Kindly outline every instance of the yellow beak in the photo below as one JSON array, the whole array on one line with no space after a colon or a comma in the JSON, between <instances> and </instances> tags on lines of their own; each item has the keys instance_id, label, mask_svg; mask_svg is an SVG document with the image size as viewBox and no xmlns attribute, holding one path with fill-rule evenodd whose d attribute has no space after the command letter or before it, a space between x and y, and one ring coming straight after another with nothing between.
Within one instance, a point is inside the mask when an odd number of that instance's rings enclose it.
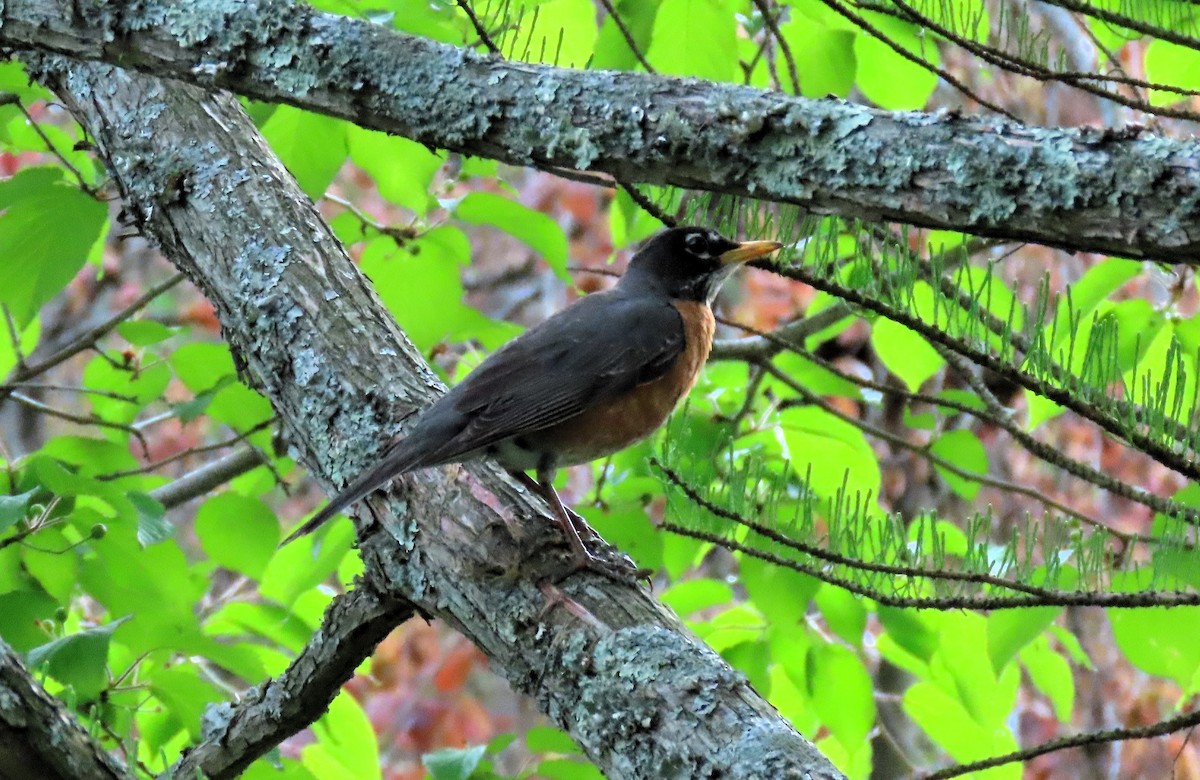
<instances>
[{"instance_id":1,"label":"yellow beak","mask_svg":"<svg viewBox=\"0 0 1200 780\"><path fill-rule=\"evenodd\" d=\"M718 258L723 265L727 265L746 262L763 256L779 249L784 245L779 242L773 241L750 241L741 243L736 247L721 254Z\"/></svg>"}]
</instances>

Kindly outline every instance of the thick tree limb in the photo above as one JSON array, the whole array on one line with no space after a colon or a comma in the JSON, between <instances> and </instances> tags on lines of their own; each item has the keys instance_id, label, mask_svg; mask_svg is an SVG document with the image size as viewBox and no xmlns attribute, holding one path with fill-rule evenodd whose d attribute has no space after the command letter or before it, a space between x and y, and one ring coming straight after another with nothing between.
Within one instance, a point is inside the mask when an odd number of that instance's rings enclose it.
<instances>
[{"instance_id":1,"label":"thick tree limb","mask_svg":"<svg viewBox=\"0 0 1200 780\"><path fill-rule=\"evenodd\" d=\"M638 73L582 71L513 63L394 32L369 22L325 14L286 0L210 0L183 4L170 0L7 0L0 9L0 45L33 47L112 63L324 113L440 147L523 165L604 171L624 181L671 184L803 205L814 212L959 230L974 234L1154 260L1200 263L1200 145L1148 135L1032 128L1013 123L928 114L878 112L836 100L813 101L744 87Z\"/></svg>"},{"instance_id":2,"label":"thick tree limb","mask_svg":"<svg viewBox=\"0 0 1200 780\"><path fill-rule=\"evenodd\" d=\"M124 780L134 777L102 749L72 716L63 703L48 694L25 669L12 649L0 639L0 778L38 778L42 780Z\"/></svg>"},{"instance_id":3,"label":"thick tree limb","mask_svg":"<svg viewBox=\"0 0 1200 780\"><path fill-rule=\"evenodd\" d=\"M397 327L292 179L270 153L235 99L101 65L23 54L32 71L55 90L89 131L126 199L126 207L158 241L168 257L202 289L214 305L227 340L244 365L245 378L270 398L288 434L292 449L328 487L340 485L360 470L414 408L427 404L441 385ZM505 475L486 463L477 468L428 470L406 477L390 500L375 504L385 523L359 527L367 587L448 621L486 651L493 667L574 736L609 777L780 777L833 778L841 775L713 651L703 645L642 589L586 574L572 575L555 587L546 583L568 552L543 507ZM219 743L262 746L261 740L213 736ZM240 758L222 754L219 766L235 766ZM200 3L176 5L173 14L186 14ZM236 706L228 722L241 723Z\"/></svg>"}]
</instances>

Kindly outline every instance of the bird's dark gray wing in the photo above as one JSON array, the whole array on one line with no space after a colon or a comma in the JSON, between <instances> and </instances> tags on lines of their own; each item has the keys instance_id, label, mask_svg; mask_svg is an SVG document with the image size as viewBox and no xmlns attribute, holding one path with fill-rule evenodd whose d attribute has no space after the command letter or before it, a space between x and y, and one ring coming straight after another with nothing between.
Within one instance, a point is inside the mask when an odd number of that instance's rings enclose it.
<instances>
[{"instance_id":1,"label":"bird's dark gray wing","mask_svg":"<svg viewBox=\"0 0 1200 780\"><path fill-rule=\"evenodd\" d=\"M631 296L614 290L590 295L538 325L494 353L448 393L421 414L409 434L385 451L377 462L355 478L319 512L287 538L286 543L316 529L344 507L364 497L399 474L415 469L452 462L509 438L556 425L645 382L661 377L669 370L684 348L685 338L682 316L666 299L648 296Z\"/></svg>"},{"instance_id":2,"label":"bird's dark gray wing","mask_svg":"<svg viewBox=\"0 0 1200 780\"><path fill-rule=\"evenodd\" d=\"M464 428L435 452L429 452L430 464L449 462L462 455L518 435L548 428L566 421L641 384L661 377L672 367L686 345L682 316L669 301L657 296L631 296L614 290L591 295L557 314L494 353L439 402L461 416Z\"/></svg>"}]
</instances>

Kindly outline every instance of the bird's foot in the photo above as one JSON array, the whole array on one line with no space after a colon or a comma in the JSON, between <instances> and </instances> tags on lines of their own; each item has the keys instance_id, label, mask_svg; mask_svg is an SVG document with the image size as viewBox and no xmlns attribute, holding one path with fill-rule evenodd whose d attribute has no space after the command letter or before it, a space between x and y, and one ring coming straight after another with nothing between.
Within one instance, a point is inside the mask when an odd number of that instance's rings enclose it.
<instances>
[{"instance_id":1,"label":"bird's foot","mask_svg":"<svg viewBox=\"0 0 1200 780\"><path fill-rule=\"evenodd\" d=\"M572 550L571 559L566 567L552 578L553 582L558 583L579 572L588 571L618 583L628 585L638 585L644 580L649 584L653 571L639 567L629 556L611 548L604 548L599 554L585 547Z\"/></svg>"}]
</instances>

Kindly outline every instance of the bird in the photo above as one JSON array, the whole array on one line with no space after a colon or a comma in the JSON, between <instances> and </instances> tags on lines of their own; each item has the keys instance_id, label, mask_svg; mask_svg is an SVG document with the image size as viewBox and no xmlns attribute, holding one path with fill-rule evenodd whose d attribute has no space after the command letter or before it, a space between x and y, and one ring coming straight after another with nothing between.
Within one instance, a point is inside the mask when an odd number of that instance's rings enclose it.
<instances>
[{"instance_id":1,"label":"bird","mask_svg":"<svg viewBox=\"0 0 1200 780\"><path fill-rule=\"evenodd\" d=\"M584 545L578 529L583 520L566 508L552 485L555 470L603 458L645 438L658 429L697 380L711 348L715 325L711 306L721 286L738 266L783 247L776 241L732 241L711 228L690 226L669 228L650 238L632 257L624 274L613 287L581 298L498 349L454 387L417 415L408 435L393 442L380 457L283 542L288 543L317 529L340 511L409 471L484 458L493 458L544 497L567 538L577 567L606 568ZM533 470L536 481L524 474Z\"/></svg>"}]
</instances>

